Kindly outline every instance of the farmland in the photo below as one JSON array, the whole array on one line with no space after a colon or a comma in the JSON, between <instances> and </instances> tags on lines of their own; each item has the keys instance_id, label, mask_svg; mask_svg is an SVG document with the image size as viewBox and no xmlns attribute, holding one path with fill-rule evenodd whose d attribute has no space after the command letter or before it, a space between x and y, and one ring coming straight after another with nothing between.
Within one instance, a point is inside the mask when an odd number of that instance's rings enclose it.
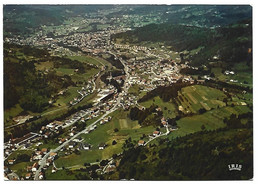
<instances>
[{"instance_id":1,"label":"farmland","mask_svg":"<svg viewBox=\"0 0 260 186\"><path fill-rule=\"evenodd\" d=\"M210 110L213 108L222 107L226 105L223 101L223 100L226 96L224 93L219 90L208 87L197 85L195 86L191 86L183 88L179 93L179 95L176 100L177 103L180 110L185 113L197 113L201 109Z\"/></svg>"},{"instance_id":2,"label":"farmland","mask_svg":"<svg viewBox=\"0 0 260 186\"><path fill-rule=\"evenodd\" d=\"M88 143L92 146L90 150L81 150L79 155L74 153L70 155L66 156L62 156L54 163L59 167L63 167L61 166L68 167L78 165L82 165L87 162L88 163L92 163L97 161L101 161L102 159L106 159L110 158L113 154L117 154L122 152L123 143L124 143L126 139L131 138L132 141L138 141L143 134L151 134L156 129L150 126L146 127L142 127L135 121L131 121L127 116L127 112L122 110L118 110L111 114L112 120L109 122L99 126L96 130L88 134L84 134L81 136L84 140L84 141ZM106 143L107 147L103 150L99 150L97 146L101 143ZM114 140L117 142L115 145L111 145ZM119 129L117 131L113 129Z\"/></svg>"}]
</instances>

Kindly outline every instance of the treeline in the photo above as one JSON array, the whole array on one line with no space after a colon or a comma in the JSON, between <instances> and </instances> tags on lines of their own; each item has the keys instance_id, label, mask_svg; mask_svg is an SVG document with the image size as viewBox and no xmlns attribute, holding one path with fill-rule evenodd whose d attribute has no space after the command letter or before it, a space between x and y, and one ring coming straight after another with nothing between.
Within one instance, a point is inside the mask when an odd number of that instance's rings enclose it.
<instances>
[{"instance_id":1,"label":"treeline","mask_svg":"<svg viewBox=\"0 0 260 186\"><path fill-rule=\"evenodd\" d=\"M204 70L204 69L203 67L199 67L197 70L195 69L190 68L186 67L187 68L182 68L180 71L181 74L196 75L207 75L211 73L211 69L209 68L208 70Z\"/></svg>"},{"instance_id":2,"label":"treeline","mask_svg":"<svg viewBox=\"0 0 260 186\"><path fill-rule=\"evenodd\" d=\"M207 86L214 88L216 88L222 90L224 88L229 92L235 92L235 93L239 92L246 91L250 93L253 93L253 89L249 87L243 87L235 84L225 83L227 82L212 80L212 79L210 80L205 80L205 81L204 85Z\"/></svg>"},{"instance_id":3,"label":"treeline","mask_svg":"<svg viewBox=\"0 0 260 186\"><path fill-rule=\"evenodd\" d=\"M253 141L252 120L249 118L246 125L238 125L234 128L227 127L211 131L202 131L192 134L187 135L183 137L179 137L172 141L166 139L160 141L159 145L149 145L149 147L133 147L129 148L122 153L122 158L115 174L113 175L118 175L118 179L152 180L247 180L253 178ZM229 171L228 165L232 163L243 165L241 171ZM246 118L251 116L247 115Z\"/></svg>"}]
</instances>

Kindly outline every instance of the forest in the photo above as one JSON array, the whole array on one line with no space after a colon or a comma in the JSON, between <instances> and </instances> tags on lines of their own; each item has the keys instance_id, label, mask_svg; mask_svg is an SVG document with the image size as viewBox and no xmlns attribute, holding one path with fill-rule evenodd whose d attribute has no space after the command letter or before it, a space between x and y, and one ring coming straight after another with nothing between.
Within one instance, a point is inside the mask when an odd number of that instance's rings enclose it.
<instances>
[{"instance_id":1,"label":"forest","mask_svg":"<svg viewBox=\"0 0 260 186\"><path fill-rule=\"evenodd\" d=\"M249 113L239 116L232 115L226 122L227 127L211 131L202 130L202 131L182 137L179 137L174 140L170 141L166 139L161 139L158 145L153 144L148 147L136 147L128 144L129 148L124 151L119 165L115 175L119 175L119 179L152 180L233 180L238 179L247 180L253 178L253 142L252 121L250 118L246 124L241 124L241 118L248 118ZM228 165L232 163L237 163L242 165L242 171L229 171Z\"/></svg>"},{"instance_id":2,"label":"forest","mask_svg":"<svg viewBox=\"0 0 260 186\"><path fill-rule=\"evenodd\" d=\"M221 27L211 28L198 27L194 26L180 25L170 23L156 24L152 24L129 31L112 35L112 39L116 42L117 39L123 39L122 44L127 42L135 44L145 41L158 42L163 42L167 45L172 47L172 50L180 52L185 50L190 51L194 49L201 49L193 55L186 56L185 60L190 61L194 65L199 66L203 64L208 64L209 61L214 61L214 57L216 57L220 60L224 62L233 63L244 61L246 61L248 65L252 65L252 19L247 19L249 20L244 20L237 23Z\"/></svg>"}]
</instances>

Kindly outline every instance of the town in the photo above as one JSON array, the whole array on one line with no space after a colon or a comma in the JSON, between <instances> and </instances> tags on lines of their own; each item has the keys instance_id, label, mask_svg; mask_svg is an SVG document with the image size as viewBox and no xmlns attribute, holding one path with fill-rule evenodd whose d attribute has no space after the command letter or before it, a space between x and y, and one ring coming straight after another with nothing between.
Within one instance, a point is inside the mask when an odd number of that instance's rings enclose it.
<instances>
[{"instance_id":1,"label":"town","mask_svg":"<svg viewBox=\"0 0 260 186\"><path fill-rule=\"evenodd\" d=\"M69 18L60 25L42 25L26 36L8 36L4 38L4 43L22 46L31 46L48 51L51 57L64 57L60 60L69 59L87 66L86 78L80 68L72 68L67 71L52 65L42 68L39 61L36 67L46 74L53 73L62 74L62 83L66 77L72 84L61 89L49 98L48 111L38 112L22 112L14 117L9 117L12 124L4 127L9 130L18 126L23 126L56 112L66 110L65 114L59 117L54 115L47 123L41 122L41 127L36 127L35 131L28 131L21 137L12 137L4 142L4 175L6 180L47 180L53 178L50 176L73 170L88 170L91 179L99 179L98 175L109 175L116 171L120 161L119 157L132 145L136 148L149 148L167 141L196 132L215 130L225 126L226 120L234 115L242 118L251 111L252 104L251 89L247 87L248 82L243 81L238 74L240 69L219 69L219 55L213 56L210 66L194 66L189 59L199 51L175 51L165 43L159 42L126 42L114 37L117 34L124 33L143 26L155 23L164 23L168 21L161 18L161 13L147 14L125 14L118 16L107 16L123 9L120 5L117 9L88 13L83 16L77 16ZM166 90L167 88L176 91L176 95L167 95L165 99L153 92L159 89ZM191 131L187 126L192 121L198 122ZM212 124L213 121L208 121L214 116L220 124ZM142 116L142 120L131 115L135 112L138 116ZM199 75L185 72L202 72ZM71 80L77 75L76 83ZM197 117L203 115L201 122ZM58 101L63 96L65 101ZM84 155L84 160L77 160ZM236 94L227 92L233 90ZM15 165L21 165L21 167L16 168ZM151 92L154 93L150 98Z\"/></svg>"}]
</instances>

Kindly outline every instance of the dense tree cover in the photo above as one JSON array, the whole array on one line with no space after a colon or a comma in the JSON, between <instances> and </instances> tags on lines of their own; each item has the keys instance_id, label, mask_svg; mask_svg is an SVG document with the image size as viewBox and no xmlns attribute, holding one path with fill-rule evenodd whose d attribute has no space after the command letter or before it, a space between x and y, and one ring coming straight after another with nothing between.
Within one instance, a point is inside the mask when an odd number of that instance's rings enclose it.
<instances>
[{"instance_id":1,"label":"dense tree cover","mask_svg":"<svg viewBox=\"0 0 260 186\"><path fill-rule=\"evenodd\" d=\"M199 51L195 56L190 56L189 60L195 65L199 65L203 64L208 61L214 60L212 57L217 56L219 60L230 63L243 62L247 62L248 65L252 65L252 52L248 50L252 49L252 20L246 20L235 24L224 27L217 28L215 29L216 33L207 44L204 48Z\"/></svg>"},{"instance_id":2,"label":"dense tree cover","mask_svg":"<svg viewBox=\"0 0 260 186\"><path fill-rule=\"evenodd\" d=\"M54 62L54 68L63 68L78 69L78 73L84 73L93 69L93 68L97 68L86 63L82 63L76 60L72 60L67 58L50 56L46 50L33 48L28 46L22 46L11 44L4 44L4 95L5 101L4 103L5 109L10 108L16 104L19 103L23 109L35 112L41 112L49 105L48 102L51 96L56 93L61 89L67 88L68 86L75 85L70 76L66 75L62 76L58 76L54 70L52 70L47 73L40 71L36 71L35 64L39 62L50 61ZM21 53L25 56L22 58L17 56L17 52ZM28 56L32 56L34 58L30 61Z\"/></svg>"},{"instance_id":3,"label":"dense tree cover","mask_svg":"<svg viewBox=\"0 0 260 186\"><path fill-rule=\"evenodd\" d=\"M29 162L31 157L30 155L26 154L19 154L16 159L15 163L24 162Z\"/></svg>"},{"instance_id":4,"label":"dense tree cover","mask_svg":"<svg viewBox=\"0 0 260 186\"><path fill-rule=\"evenodd\" d=\"M79 62L78 60L72 60L68 58L53 56L55 57L51 57L51 60L54 61L55 61L54 66L56 68L63 68L74 69L78 69L78 73L85 73L90 70L94 68L98 68L96 67L94 67L86 63Z\"/></svg>"},{"instance_id":5,"label":"dense tree cover","mask_svg":"<svg viewBox=\"0 0 260 186\"><path fill-rule=\"evenodd\" d=\"M133 31L129 31L122 33L117 34L112 36L112 39L123 38L125 42L135 43L145 41L160 42L164 42L168 45L172 46L173 50L177 51L190 50L206 44L209 40L212 34L212 32L210 29L192 26L178 25L166 23L161 24L152 24L142 27L138 28Z\"/></svg>"},{"instance_id":6,"label":"dense tree cover","mask_svg":"<svg viewBox=\"0 0 260 186\"><path fill-rule=\"evenodd\" d=\"M190 68L182 68L180 71L181 74L196 75L206 75L210 74L211 70L212 69L204 70L203 67L199 67L198 70Z\"/></svg>"},{"instance_id":7,"label":"dense tree cover","mask_svg":"<svg viewBox=\"0 0 260 186\"><path fill-rule=\"evenodd\" d=\"M135 30L117 34L112 36L112 39L115 40L118 38L123 39L123 42L136 43L144 41L161 42L165 42L166 45L172 46L173 50L176 51L191 50L200 47L199 53L189 56L186 60L190 61L195 65L199 65L207 63L212 60L217 56L219 60L231 63L246 61L250 66L252 62L252 52L249 52L250 48L252 48L252 21L250 18L249 20L241 21L238 23L222 27L212 29L200 27L193 26L177 25L169 23L159 24L152 24L142 27L135 29Z\"/></svg>"},{"instance_id":8,"label":"dense tree cover","mask_svg":"<svg viewBox=\"0 0 260 186\"><path fill-rule=\"evenodd\" d=\"M252 120L248 119L247 125L236 125L236 127L228 127L211 131L204 130L200 132L177 138L172 141L163 142L157 146L153 145L149 147L131 147L124 151L116 175L119 173L119 179L152 180L218 180L251 179L253 176L253 143ZM228 165L233 163L242 164L242 171L229 171ZM248 117L246 113L244 117ZM230 118L233 119L234 115ZM234 117L238 119L240 117Z\"/></svg>"},{"instance_id":9,"label":"dense tree cover","mask_svg":"<svg viewBox=\"0 0 260 186\"><path fill-rule=\"evenodd\" d=\"M139 102L143 102L148 100L156 96L160 96L161 99L165 102L167 102L171 100L172 99L176 98L178 95L178 91L182 90L180 89L182 88L190 85L190 83L178 82L176 83L166 87L164 86L160 86L156 88L149 92L140 99L139 98Z\"/></svg>"},{"instance_id":10,"label":"dense tree cover","mask_svg":"<svg viewBox=\"0 0 260 186\"><path fill-rule=\"evenodd\" d=\"M48 102L52 94L55 93L62 88L65 88L73 84L72 79L68 76L57 76L53 70L47 74L36 70L35 65L38 62L44 59L47 60L55 60L55 58L50 57L47 51L42 49L37 49L27 46L22 46L6 44L5 43L4 50L4 108L7 109L19 103L24 110L36 112L40 112L44 110L48 106ZM15 54L18 52L22 53L26 57L20 58ZM35 59L29 60L29 56L31 56ZM75 63L76 65L79 63Z\"/></svg>"},{"instance_id":11,"label":"dense tree cover","mask_svg":"<svg viewBox=\"0 0 260 186\"><path fill-rule=\"evenodd\" d=\"M112 55L108 58L105 59L115 67L118 69L124 69L124 67L120 60L113 55Z\"/></svg>"},{"instance_id":12,"label":"dense tree cover","mask_svg":"<svg viewBox=\"0 0 260 186\"><path fill-rule=\"evenodd\" d=\"M106 72L102 75L100 79L107 85L110 84L114 86L117 90L117 92L121 92L122 88L120 87L123 86L124 82L123 80L120 84L116 81L117 80L111 79L110 81L107 79L110 75L110 73L112 77L114 77L119 76L124 74L124 72L120 70L114 70L112 71Z\"/></svg>"},{"instance_id":13,"label":"dense tree cover","mask_svg":"<svg viewBox=\"0 0 260 186\"><path fill-rule=\"evenodd\" d=\"M161 113L157 115L152 117L147 117L150 116L152 112L155 112L155 109L158 107L155 105L151 105L150 107L144 110L140 110L136 107L131 108L129 116L131 120L138 120L138 123L142 126L146 126L150 125L159 126L160 124L160 117L157 116L162 116L162 112L159 112Z\"/></svg>"}]
</instances>

